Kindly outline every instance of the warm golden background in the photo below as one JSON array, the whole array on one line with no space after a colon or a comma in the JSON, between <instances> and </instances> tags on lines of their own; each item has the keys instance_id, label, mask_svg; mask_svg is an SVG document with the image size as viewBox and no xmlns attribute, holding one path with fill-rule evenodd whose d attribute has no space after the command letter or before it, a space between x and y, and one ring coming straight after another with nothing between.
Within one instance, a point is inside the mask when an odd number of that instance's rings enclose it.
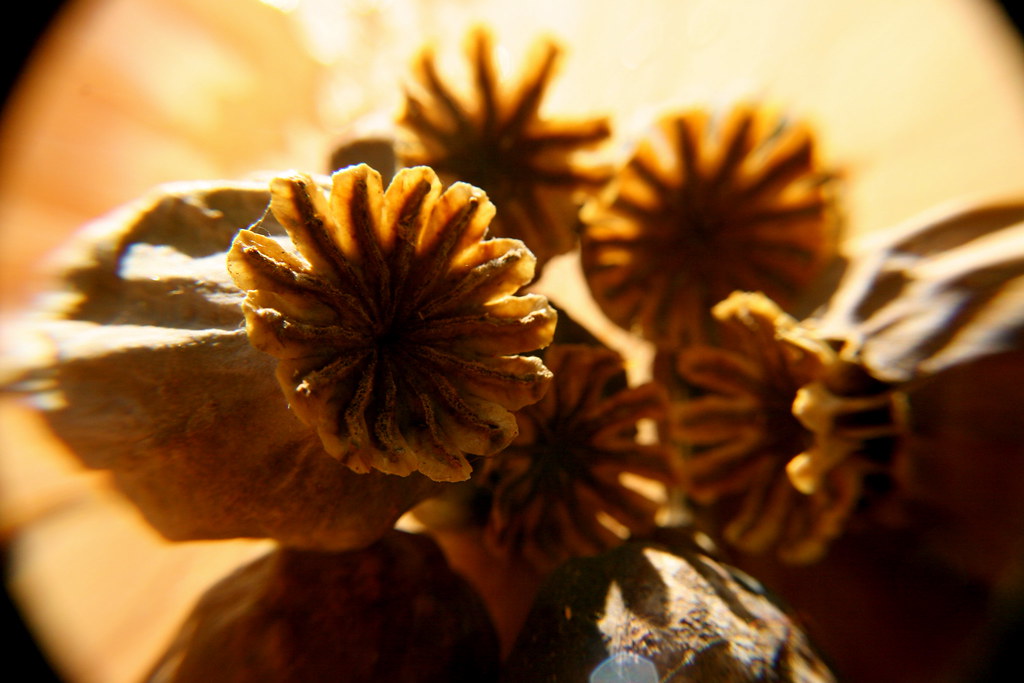
<instances>
[{"instance_id":1,"label":"warm golden background","mask_svg":"<svg viewBox=\"0 0 1024 683\"><path fill-rule=\"evenodd\" d=\"M508 65L516 65L537 33L551 33L567 46L566 60L546 106L561 115L607 113L614 118L618 154L665 108L758 99L778 104L816 125L828 159L841 177L849 238L889 227L939 203L968 198L997 198L1024 191L1024 51L998 6L985 0L715 0L614 2L610 0L276 0L79 0L68 3L41 44L7 106L0 131L0 309L6 318L27 307L45 280L40 263L79 225L165 181L237 177L265 169L325 170L331 145L358 125L380 125L395 114L408 58L427 40L458 70L462 35L481 21L494 26ZM0 531L12 558L9 586L58 667L71 681L117 683L135 680L156 656L198 593L241 560L267 547L254 541L168 545L143 526L135 512L106 487L103 474L82 472L28 411L5 403L0 419ZM577 300L584 296L571 257L552 269ZM4 345L13 345L8 325L0 322ZM576 301L586 319L588 302Z\"/></svg>"}]
</instances>

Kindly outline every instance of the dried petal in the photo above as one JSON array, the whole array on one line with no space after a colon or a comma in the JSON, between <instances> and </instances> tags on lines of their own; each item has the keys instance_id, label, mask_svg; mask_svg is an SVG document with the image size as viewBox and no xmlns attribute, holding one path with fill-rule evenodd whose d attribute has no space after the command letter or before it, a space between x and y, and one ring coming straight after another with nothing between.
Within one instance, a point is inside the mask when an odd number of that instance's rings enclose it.
<instances>
[{"instance_id":1,"label":"dried petal","mask_svg":"<svg viewBox=\"0 0 1024 683\"><path fill-rule=\"evenodd\" d=\"M575 228L579 196L602 185L610 175L604 167L582 165L577 158L580 151L605 141L610 135L609 123L603 118L578 121L551 121L539 117L540 104L554 71L561 50L552 42L539 42L516 88L501 88L492 55L492 37L485 29L477 29L468 36L467 47L475 93L464 100L452 93L437 74L433 54L425 49L415 61L415 81L406 93L405 107L399 121L404 133L399 142L399 160L406 165L427 165L433 167L445 182L465 181L484 189L500 209L492 228L496 234L523 240L537 256L539 269L553 256L572 250L576 240Z\"/></svg>"},{"instance_id":2,"label":"dried petal","mask_svg":"<svg viewBox=\"0 0 1024 683\"><path fill-rule=\"evenodd\" d=\"M550 344L557 316L542 296L513 296L533 275L533 257L518 240L483 240L494 209L482 191L460 182L443 193L435 172L425 167L400 170L385 193L379 174L363 164L336 172L327 197L310 177L297 174L276 179L271 185L271 213L287 230L297 254L249 230L238 233L227 264L238 286L248 290L243 310L251 344L279 359L276 376L296 416L317 431L326 450L356 472L378 471L405 476L416 470L439 482L468 479L470 468L465 454L492 455L506 446L517 433L512 411L539 400L551 375L538 359L512 355Z\"/></svg>"},{"instance_id":3,"label":"dried petal","mask_svg":"<svg viewBox=\"0 0 1024 683\"><path fill-rule=\"evenodd\" d=\"M488 540L501 551L523 557L540 569L547 569L569 556L594 554L622 540L602 519L633 532L650 531L658 503L623 484L621 474L632 474L665 484L672 481L667 450L657 445L638 443L635 432L638 419L662 417L666 406L664 393L654 384L625 388L622 359L611 350L579 345L552 345L544 358L556 377L551 388L542 400L517 414L520 434L500 456L486 461L476 481L493 491L493 502L486 533Z\"/></svg>"},{"instance_id":4,"label":"dried petal","mask_svg":"<svg viewBox=\"0 0 1024 683\"><path fill-rule=\"evenodd\" d=\"M643 141L603 195L583 207L582 265L593 295L608 317L624 328L636 327L644 337L668 348L710 341L710 308L735 290L762 291L787 307L796 302L831 257L835 217L825 175L816 158L814 140L807 126L789 123L752 106L739 106L720 120L712 121L700 110L668 115L658 121L651 137Z\"/></svg>"}]
</instances>

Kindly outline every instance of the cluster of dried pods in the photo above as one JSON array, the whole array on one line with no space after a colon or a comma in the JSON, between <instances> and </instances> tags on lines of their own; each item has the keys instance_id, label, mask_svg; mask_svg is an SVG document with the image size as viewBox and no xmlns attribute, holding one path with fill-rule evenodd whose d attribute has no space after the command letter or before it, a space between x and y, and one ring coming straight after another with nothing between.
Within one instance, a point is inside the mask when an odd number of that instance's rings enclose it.
<instances>
[{"instance_id":1,"label":"cluster of dried pods","mask_svg":"<svg viewBox=\"0 0 1024 683\"><path fill-rule=\"evenodd\" d=\"M388 184L368 165L346 166L328 179L292 173L261 183L212 183L175 186L92 226L66 271L67 288L36 324L56 354L20 380L35 393L57 432L89 467L105 468L155 527L171 540L269 536L283 549L213 590L152 676L160 680L198 680L216 666L259 650L236 680L311 680L338 659L302 656L309 643L345 637L360 613L390 639L379 604L355 599L367 585L431 578L432 601L419 616L406 613L422 586L394 591L409 620L464 618L414 670L399 662L367 663L363 680L488 680L498 675L487 613L425 540L391 531L410 509L439 538L477 538L490 558L545 576L575 556L600 556L626 539L654 539L666 491L683 490L705 530L726 545L796 563L814 563L857 515L904 484L915 433L932 429L917 388L948 369L1019 350L1022 308L1004 316L1024 273L1022 257L1004 248L1024 224L1024 206L1012 205L927 221L857 255L830 298L822 279L837 260L839 220L833 176L819 161L811 130L764 107L742 104L721 115L686 110L662 117L617 171L579 155L612 136L608 120L552 121L539 114L560 50L543 42L517 84L508 88L495 69L490 35L479 29L468 40L472 90L461 94L440 79L431 51L418 56L398 124L398 172ZM654 382L629 387L622 357L593 338L581 339L531 284L548 260L577 248L593 297L610 320L655 345ZM777 649L807 680L831 680L804 644L795 667L788 635L762 635L764 664ZM759 598L706 556L686 556L712 601L722 582ZM528 637L506 669L542 676ZM666 560L635 544L630 558L657 575ZM691 655L650 644L644 653L667 667ZM701 663L705 674L743 659L727 648ZM217 617L230 600L258 605L231 623ZM284 636L261 633L260 619L283 619ZM507 652L519 623L500 633ZM581 655L576 668L585 673L599 664ZM491 619L502 606L483 590ZM431 634L410 631L405 650Z\"/></svg>"}]
</instances>

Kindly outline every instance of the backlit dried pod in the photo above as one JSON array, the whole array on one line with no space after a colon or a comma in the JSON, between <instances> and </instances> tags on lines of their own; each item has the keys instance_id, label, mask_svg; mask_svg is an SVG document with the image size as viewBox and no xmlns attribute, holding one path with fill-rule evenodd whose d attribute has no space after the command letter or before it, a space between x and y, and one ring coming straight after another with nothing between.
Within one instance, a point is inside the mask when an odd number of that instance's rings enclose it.
<instances>
[{"instance_id":1,"label":"backlit dried pod","mask_svg":"<svg viewBox=\"0 0 1024 683\"><path fill-rule=\"evenodd\" d=\"M534 258L518 239L484 239L495 209L481 190L460 182L443 191L435 173L426 166L400 171L385 192L379 174L363 164L335 172L328 197L309 176L295 174L272 181L271 211L291 237L290 245L252 230L240 231L228 256L228 267L237 285L247 291L244 310L250 343L278 359L277 378L295 415L318 432L326 451L360 473L375 470L405 476L416 470L437 481L465 480L471 471L465 454L492 455L506 446L517 434L514 411L539 400L551 375L538 358L514 355L546 346L553 335L556 315L543 296L513 294L533 278Z\"/></svg>"},{"instance_id":2,"label":"backlit dried pod","mask_svg":"<svg viewBox=\"0 0 1024 683\"><path fill-rule=\"evenodd\" d=\"M329 679L356 683L473 683L497 680L499 644L481 599L449 568L439 548L429 538L392 531L365 549L336 553L278 549L232 573L205 592L168 649L146 679L151 683L199 683L216 680L226 683L318 683Z\"/></svg>"},{"instance_id":3,"label":"backlit dried pod","mask_svg":"<svg viewBox=\"0 0 1024 683\"><path fill-rule=\"evenodd\" d=\"M477 481L494 493L485 538L501 551L521 556L540 569L548 569L568 557L594 554L620 543L623 531L642 532L651 530L658 504L653 498L623 484L622 475L633 474L653 482L670 483L669 455L661 445L638 443L636 429L639 419L662 417L667 406L663 390L653 383L630 388L626 386L622 359L613 350L579 345L552 345L544 358L556 378L543 400L518 412L520 434L500 456L487 460Z\"/></svg>"},{"instance_id":4,"label":"backlit dried pod","mask_svg":"<svg viewBox=\"0 0 1024 683\"><path fill-rule=\"evenodd\" d=\"M722 532L726 540L743 550L758 553L773 549L786 562L803 563L817 560L841 531L866 492L864 480L871 478L872 487L885 480L899 430L898 399L889 386L870 377L862 368L839 355L760 294L736 293L713 309L720 331L721 347L696 346L679 351L674 371L690 388L694 396L675 405L670 430L689 450L685 465L685 488L697 504L718 504L728 521Z\"/></svg>"},{"instance_id":5,"label":"backlit dried pod","mask_svg":"<svg viewBox=\"0 0 1024 683\"><path fill-rule=\"evenodd\" d=\"M552 120L540 117L541 102L556 68L561 49L551 41L538 42L517 85L506 88L495 66L491 34L478 28L468 35L467 47L473 93L457 94L438 75L432 50L423 50L414 63L414 80L407 89L404 110L399 120L402 130L398 159L406 165L424 164L433 167L445 182L465 181L484 189L500 211L492 229L498 235L522 239L537 256L541 268L551 257L568 251L576 245L577 213L580 197L604 184L611 173L605 166L583 162L580 153L606 140L610 134L609 122L603 118L580 120Z\"/></svg>"},{"instance_id":6,"label":"backlit dried pod","mask_svg":"<svg viewBox=\"0 0 1024 683\"><path fill-rule=\"evenodd\" d=\"M612 321L664 347L709 342L711 307L736 290L761 291L787 309L797 301L833 254L835 213L825 171L817 159L815 141L809 128L752 106L740 106L715 119L698 109L664 116L600 197L587 203L581 215L585 224L582 240L583 269L595 299Z\"/></svg>"},{"instance_id":7,"label":"backlit dried pod","mask_svg":"<svg viewBox=\"0 0 1024 683\"><path fill-rule=\"evenodd\" d=\"M504 665L502 681L654 682L679 683L687 682L742 683L773 681L780 683L834 683L836 679L812 645L797 619L754 579L695 548L633 540L596 557L572 559L556 569L541 588L519 638ZM649 671L628 662L630 657L647 660Z\"/></svg>"},{"instance_id":8,"label":"backlit dried pod","mask_svg":"<svg viewBox=\"0 0 1024 683\"><path fill-rule=\"evenodd\" d=\"M1024 345L1024 198L994 203L945 205L879 235L856 248L850 267L816 324L819 334L844 340L874 375L891 382L913 381L986 356L1018 350Z\"/></svg>"},{"instance_id":9,"label":"backlit dried pod","mask_svg":"<svg viewBox=\"0 0 1024 683\"><path fill-rule=\"evenodd\" d=\"M67 245L59 286L20 327L29 335L18 388L27 393L59 437L86 467L103 469L157 530L171 540L269 537L291 547L337 550L366 546L388 531L404 511L445 487L417 473L402 479L377 472L358 474L326 454L319 438L290 411L274 375L275 359L253 347L246 336L242 307L245 295L232 282L226 266L227 252L240 227L258 222L267 239L287 240L284 228L265 210L271 198L266 181L214 181L172 184L93 222Z\"/></svg>"},{"instance_id":10,"label":"backlit dried pod","mask_svg":"<svg viewBox=\"0 0 1024 683\"><path fill-rule=\"evenodd\" d=\"M898 385L905 398L907 426L900 457L899 496L928 550L962 572L995 584L1020 568L1020 539L1024 533L1024 439L1018 426L1020 407L1024 402L1024 200L1018 197L999 202L946 204L854 246L849 267L824 312L815 321L819 334L845 340L845 347L873 376Z\"/></svg>"}]
</instances>

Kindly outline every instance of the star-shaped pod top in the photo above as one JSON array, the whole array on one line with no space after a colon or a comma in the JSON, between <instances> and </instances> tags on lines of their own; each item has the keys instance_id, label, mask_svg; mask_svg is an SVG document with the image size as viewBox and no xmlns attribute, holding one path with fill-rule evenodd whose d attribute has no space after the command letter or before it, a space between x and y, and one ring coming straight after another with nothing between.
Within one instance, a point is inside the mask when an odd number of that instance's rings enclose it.
<instances>
[{"instance_id":1,"label":"star-shaped pod top","mask_svg":"<svg viewBox=\"0 0 1024 683\"><path fill-rule=\"evenodd\" d=\"M741 104L724 116L712 118L699 109L663 116L601 197L583 207L582 266L594 297L609 318L624 328L636 327L644 337L666 348L709 342L710 308L736 290L761 291L787 309L798 300L832 255L835 212L826 181L828 176L818 162L815 140L807 126L788 122L765 109Z\"/></svg>"},{"instance_id":2,"label":"star-shaped pod top","mask_svg":"<svg viewBox=\"0 0 1024 683\"><path fill-rule=\"evenodd\" d=\"M887 383L878 381L853 360L837 353L810 328L792 319L762 294L737 292L713 308L722 347L693 346L678 353L674 370L690 389L692 397L674 405L671 433L687 446L684 468L685 490L698 505L713 505L713 517L724 522L721 532L727 542L748 553L775 552L782 561L793 564L818 562L855 513L892 488L894 455L903 426L899 399Z\"/></svg>"},{"instance_id":3,"label":"star-shaped pod top","mask_svg":"<svg viewBox=\"0 0 1024 683\"><path fill-rule=\"evenodd\" d=\"M467 51L472 70L473 97L459 98L439 77L431 50L424 50L414 64L414 86L407 91L404 110L399 121L406 134L399 147L399 160L406 165L423 164L434 168L446 182L465 181L484 189L500 209L493 228L497 234L522 239L537 256L540 268L552 257L575 247L579 191L593 190L603 185L611 175L605 166L579 164L578 152L606 140L610 135L610 125L604 117L575 121L542 119L539 114L542 98L554 73L560 50L554 42L539 42L517 86L503 89L493 61L492 37L485 29L477 29L468 36Z\"/></svg>"},{"instance_id":4,"label":"star-shaped pod top","mask_svg":"<svg viewBox=\"0 0 1024 683\"><path fill-rule=\"evenodd\" d=\"M519 556L544 573L569 557L592 555L619 544L627 533L650 533L659 505L649 486L644 493L623 483L624 474L667 485L674 483L670 450L658 444L642 442L636 437L638 420L663 417L668 405L663 389L653 382L633 387L625 386L624 360L612 350L576 344L553 344L545 353L545 359L555 376L550 389L541 400L518 413L520 434L500 457L490 459L481 467L478 481L494 494L484 538L502 554Z\"/></svg>"},{"instance_id":5,"label":"star-shaped pod top","mask_svg":"<svg viewBox=\"0 0 1024 683\"><path fill-rule=\"evenodd\" d=\"M362 164L335 172L328 198L309 176L294 174L273 180L271 212L287 231L295 248L252 230L240 231L229 254L229 270L237 285L248 292L243 306L250 343L279 359L276 376L295 414L318 432L326 450L359 473L374 469L403 476L417 470L437 481L465 480L471 471L465 454L491 455L505 447L518 434L513 411L540 399L551 375L539 359L514 355L546 346L551 340L557 315L540 295L512 295L533 277L534 257L518 239L483 239L496 210L481 190L460 182L443 191L435 173L426 167L401 170L385 193L379 173Z\"/></svg>"}]
</instances>

